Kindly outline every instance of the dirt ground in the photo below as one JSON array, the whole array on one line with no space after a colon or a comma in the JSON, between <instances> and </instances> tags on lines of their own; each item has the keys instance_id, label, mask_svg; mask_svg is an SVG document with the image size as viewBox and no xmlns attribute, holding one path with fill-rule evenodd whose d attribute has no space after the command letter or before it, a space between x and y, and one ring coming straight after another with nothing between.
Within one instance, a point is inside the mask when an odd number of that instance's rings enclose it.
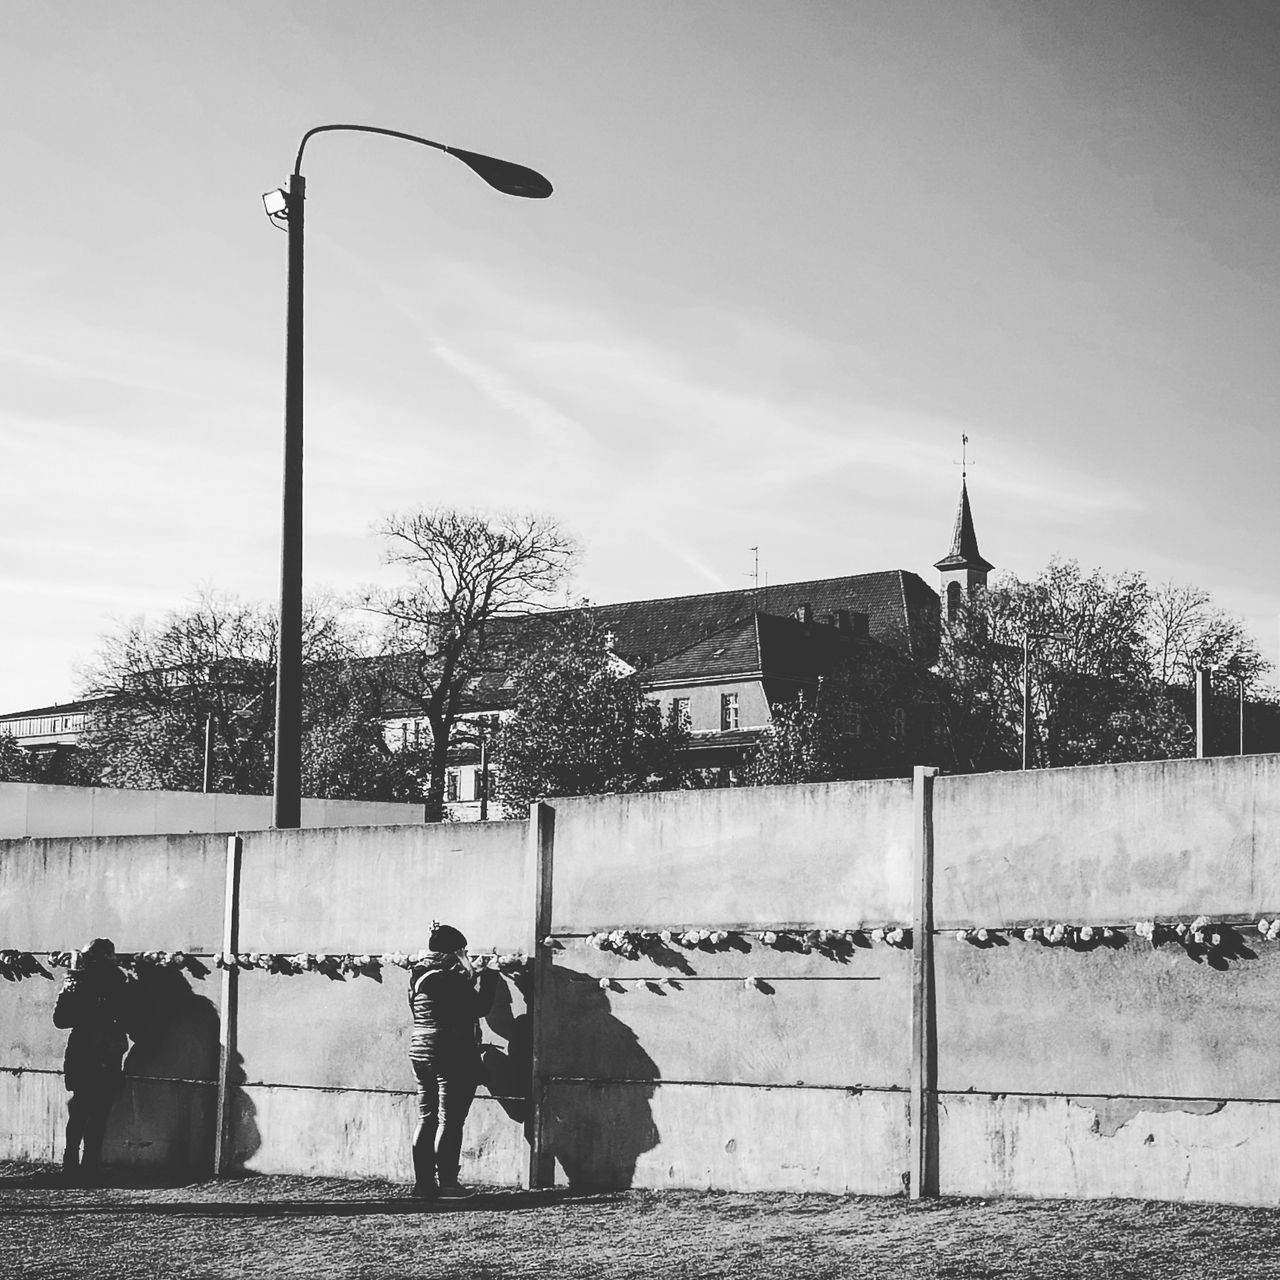
<instances>
[{"instance_id":1,"label":"dirt ground","mask_svg":"<svg viewBox=\"0 0 1280 1280\"><path fill-rule=\"evenodd\" d=\"M142 1277L271 1280L542 1277L590 1280L622 1278L747 1277L758 1280L804 1277L926 1277L930 1278L1043 1277L1280 1277L1280 1211L1126 1201L1061 1202L946 1200L910 1205L902 1199L800 1195L630 1191L618 1193L483 1191L470 1200L422 1208L406 1198L404 1185L290 1177L265 1177L159 1185L121 1178L101 1189L64 1189L48 1167L0 1164L0 1277L112 1280Z\"/></svg>"}]
</instances>

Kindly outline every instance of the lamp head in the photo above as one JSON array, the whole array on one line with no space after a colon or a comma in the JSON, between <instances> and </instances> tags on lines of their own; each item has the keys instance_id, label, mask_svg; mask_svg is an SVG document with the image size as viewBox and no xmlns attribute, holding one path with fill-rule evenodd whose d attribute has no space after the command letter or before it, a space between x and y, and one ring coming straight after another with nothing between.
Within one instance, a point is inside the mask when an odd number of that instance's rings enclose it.
<instances>
[{"instance_id":1,"label":"lamp head","mask_svg":"<svg viewBox=\"0 0 1280 1280\"><path fill-rule=\"evenodd\" d=\"M546 198L553 192L552 184L542 175L533 169L515 163L454 147L445 147L446 151L462 161L491 186L505 194L527 198Z\"/></svg>"}]
</instances>

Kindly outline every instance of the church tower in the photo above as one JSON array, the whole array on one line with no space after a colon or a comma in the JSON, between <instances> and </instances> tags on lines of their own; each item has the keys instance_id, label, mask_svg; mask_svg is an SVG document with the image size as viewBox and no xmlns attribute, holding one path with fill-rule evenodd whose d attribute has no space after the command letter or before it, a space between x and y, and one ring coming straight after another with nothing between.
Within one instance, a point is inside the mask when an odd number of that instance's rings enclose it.
<instances>
[{"instance_id":1,"label":"church tower","mask_svg":"<svg viewBox=\"0 0 1280 1280\"><path fill-rule=\"evenodd\" d=\"M934 565L940 571L944 618L948 621L954 619L961 608L979 590L986 586L988 573L995 567L983 558L979 550L968 497L966 473L962 473L962 488L954 526L951 550Z\"/></svg>"}]
</instances>

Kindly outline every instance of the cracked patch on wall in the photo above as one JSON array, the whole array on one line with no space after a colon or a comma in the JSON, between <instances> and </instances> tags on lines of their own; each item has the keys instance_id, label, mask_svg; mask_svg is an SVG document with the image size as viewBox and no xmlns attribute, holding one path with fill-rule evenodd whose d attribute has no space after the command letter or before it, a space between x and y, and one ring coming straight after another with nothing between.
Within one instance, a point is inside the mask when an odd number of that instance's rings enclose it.
<instances>
[{"instance_id":1,"label":"cracked patch on wall","mask_svg":"<svg viewBox=\"0 0 1280 1280\"><path fill-rule=\"evenodd\" d=\"M1227 1105L1224 1101L1200 1101L1151 1098L1145 1099L1123 1098L1108 1099L1096 1098L1087 1101L1068 1099L1068 1105L1084 1108L1095 1113L1090 1133L1108 1138L1113 1137L1126 1125L1140 1114L1156 1114L1179 1112L1194 1115L1214 1115Z\"/></svg>"}]
</instances>

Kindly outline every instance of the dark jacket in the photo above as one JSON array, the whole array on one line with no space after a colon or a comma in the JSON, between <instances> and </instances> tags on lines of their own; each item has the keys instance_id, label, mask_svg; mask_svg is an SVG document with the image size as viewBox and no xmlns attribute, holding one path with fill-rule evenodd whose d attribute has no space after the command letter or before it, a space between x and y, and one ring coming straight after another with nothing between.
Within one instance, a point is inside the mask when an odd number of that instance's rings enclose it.
<instances>
[{"instance_id":1,"label":"dark jacket","mask_svg":"<svg viewBox=\"0 0 1280 1280\"><path fill-rule=\"evenodd\" d=\"M464 1065L479 1062L479 1019L487 1013L492 1001L497 974L490 970L481 971L478 991L459 959L451 953L430 953L426 961L414 966L410 975L408 997L413 1019L413 1027L409 1057L413 1060L433 1065Z\"/></svg>"},{"instance_id":2,"label":"dark jacket","mask_svg":"<svg viewBox=\"0 0 1280 1280\"><path fill-rule=\"evenodd\" d=\"M64 1061L65 1086L70 1091L109 1083L121 1075L123 1058L128 1046L127 1029L131 1022L131 984L119 968L111 964L98 964L70 974L58 996L53 1015L54 1026L70 1030Z\"/></svg>"}]
</instances>

